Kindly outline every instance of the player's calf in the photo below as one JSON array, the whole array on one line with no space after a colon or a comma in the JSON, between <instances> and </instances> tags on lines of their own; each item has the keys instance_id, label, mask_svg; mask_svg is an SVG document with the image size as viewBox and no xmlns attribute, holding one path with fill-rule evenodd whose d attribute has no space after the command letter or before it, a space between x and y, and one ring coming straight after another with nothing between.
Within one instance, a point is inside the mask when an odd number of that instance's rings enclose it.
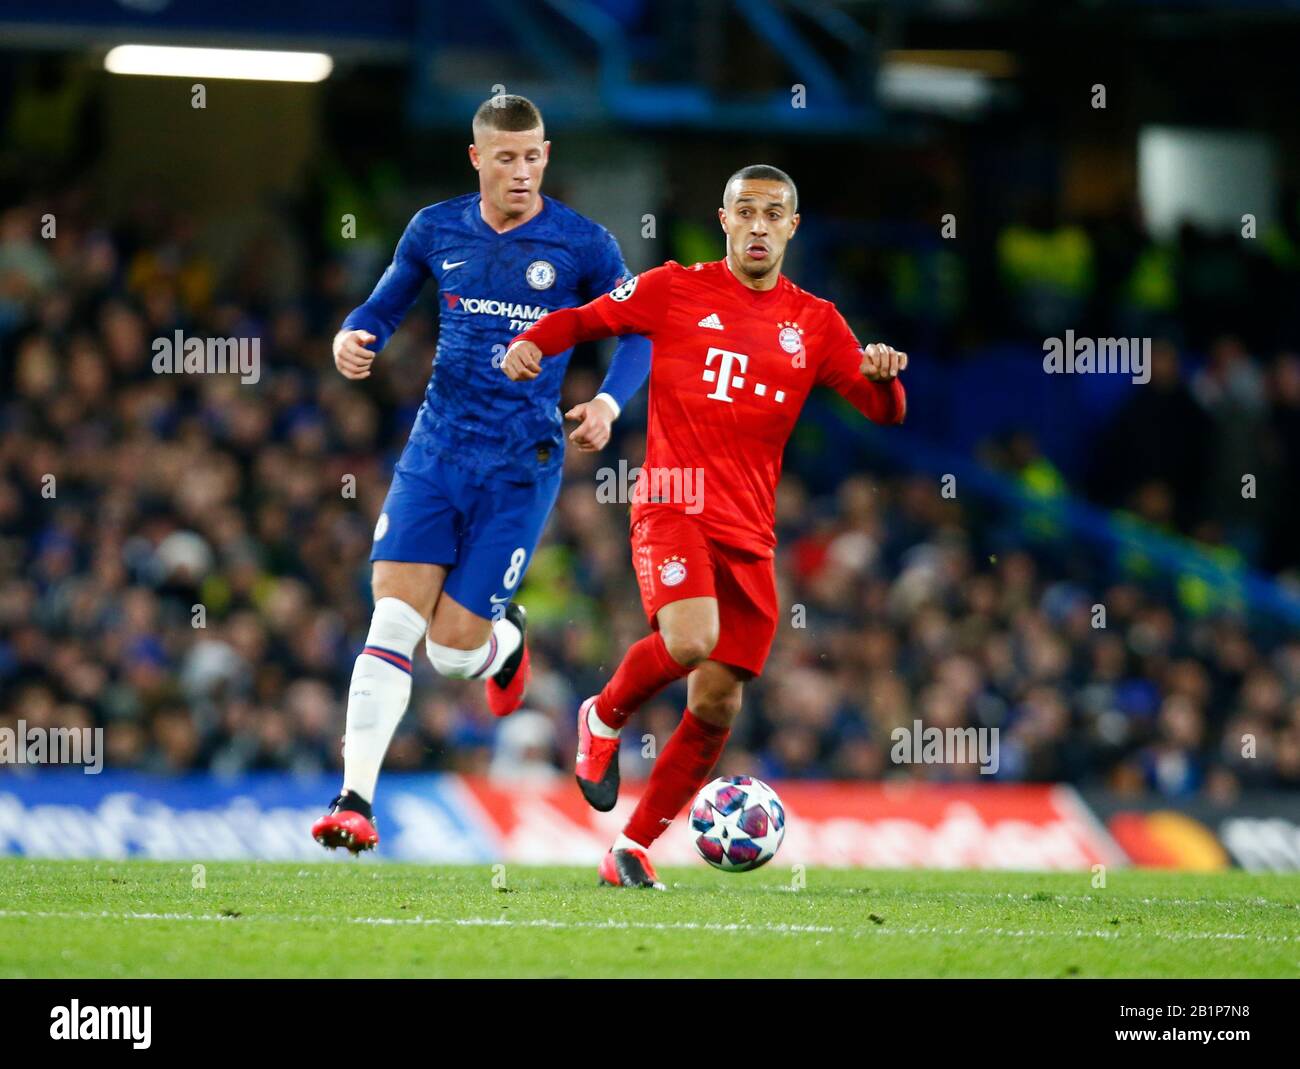
<instances>
[{"instance_id":1,"label":"player's calf","mask_svg":"<svg viewBox=\"0 0 1300 1069\"><path fill-rule=\"evenodd\" d=\"M705 721L688 708L678 726L660 751L644 790L628 821L623 834L630 840L647 848L665 831L707 780L727 741L729 728Z\"/></svg>"},{"instance_id":2,"label":"player's calf","mask_svg":"<svg viewBox=\"0 0 1300 1069\"><path fill-rule=\"evenodd\" d=\"M366 800L374 798L379 772L390 741L408 705L412 687L411 656L426 628L426 620L415 607L397 598L386 596L377 601L365 645L355 662L348 695L343 753L344 775L341 795ZM366 819L370 817L368 800L362 810ZM364 828L355 829L362 840L367 839Z\"/></svg>"},{"instance_id":3,"label":"player's calf","mask_svg":"<svg viewBox=\"0 0 1300 1069\"><path fill-rule=\"evenodd\" d=\"M730 730L742 709L743 686L742 677L735 668L713 661L705 661L689 678L687 687L688 695L687 702L689 710L700 720L723 730Z\"/></svg>"}]
</instances>

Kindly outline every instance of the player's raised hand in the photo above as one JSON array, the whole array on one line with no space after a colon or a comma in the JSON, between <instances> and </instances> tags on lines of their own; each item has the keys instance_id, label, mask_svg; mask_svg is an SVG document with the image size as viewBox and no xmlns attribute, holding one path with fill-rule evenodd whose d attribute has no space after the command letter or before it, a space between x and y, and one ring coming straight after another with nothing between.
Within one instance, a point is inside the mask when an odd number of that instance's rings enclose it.
<instances>
[{"instance_id":1,"label":"player's raised hand","mask_svg":"<svg viewBox=\"0 0 1300 1069\"><path fill-rule=\"evenodd\" d=\"M566 419L581 421L579 425L569 436L569 440L581 451L599 451L608 444L611 434L612 424L615 418L613 411L605 401L598 397L590 401L577 404L565 414Z\"/></svg>"},{"instance_id":2,"label":"player's raised hand","mask_svg":"<svg viewBox=\"0 0 1300 1069\"><path fill-rule=\"evenodd\" d=\"M883 343L871 343L863 349L860 371L869 381L884 382L893 379L907 367L908 357L906 353L898 351Z\"/></svg>"},{"instance_id":3,"label":"player's raised hand","mask_svg":"<svg viewBox=\"0 0 1300 1069\"><path fill-rule=\"evenodd\" d=\"M513 381L526 381L534 379L540 374L542 353L536 344L521 340L512 345L507 352L502 366L505 373Z\"/></svg>"},{"instance_id":4,"label":"player's raised hand","mask_svg":"<svg viewBox=\"0 0 1300 1069\"><path fill-rule=\"evenodd\" d=\"M375 353L365 347L377 340L375 335L363 330L342 330L334 337L333 348L334 361L339 372L349 379L358 380L369 377Z\"/></svg>"}]
</instances>

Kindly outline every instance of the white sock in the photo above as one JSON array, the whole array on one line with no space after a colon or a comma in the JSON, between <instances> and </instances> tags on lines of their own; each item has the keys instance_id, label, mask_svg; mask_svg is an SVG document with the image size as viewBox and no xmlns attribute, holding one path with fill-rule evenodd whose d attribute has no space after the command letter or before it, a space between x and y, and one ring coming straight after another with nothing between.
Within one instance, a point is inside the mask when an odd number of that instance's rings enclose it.
<instances>
[{"instance_id":1,"label":"white sock","mask_svg":"<svg viewBox=\"0 0 1300 1069\"><path fill-rule=\"evenodd\" d=\"M480 678L489 678L495 674L512 654L518 649L522 642L522 635L518 627L511 620L501 619L494 622L492 640L489 640L488 647L495 640L497 649L489 662L476 676Z\"/></svg>"},{"instance_id":2,"label":"white sock","mask_svg":"<svg viewBox=\"0 0 1300 1069\"><path fill-rule=\"evenodd\" d=\"M624 833L620 833L616 839L611 849L615 851L620 850L637 850L645 852L650 848L631 839Z\"/></svg>"},{"instance_id":3,"label":"white sock","mask_svg":"<svg viewBox=\"0 0 1300 1069\"><path fill-rule=\"evenodd\" d=\"M344 791L352 791L372 803L380 768L395 729L406 711L412 689L411 656L427 626L427 622L413 607L397 598L385 597L376 602L365 650L356 659L349 690L344 748Z\"/></svg>"},{"instance_id":4,"label":"white sock","mask_svg":"<svg viewBox=\"0 0 1300 1069\"><path fill-rule=\"evenodd\" d=\"M592 702L587 714L588 727L594 737L611 739L618 738L620 734L620 729L611 728L601 720L596 711L598 702Z\"/></svg>"},{"instance_id":5,"label":"white sock","mask_svg":"<svg viewBox=\"0 0 1300 1069\"><path fill-rule=\"evenodd\" d=\"M435 670L445 677L462 679L473 678L491 678L518 648L523 638L518 628L512 621L502 619L494 622L490 639L477 649L467 650L441 645L426 638L426 652Z\"/></svg>"}]
</instances>

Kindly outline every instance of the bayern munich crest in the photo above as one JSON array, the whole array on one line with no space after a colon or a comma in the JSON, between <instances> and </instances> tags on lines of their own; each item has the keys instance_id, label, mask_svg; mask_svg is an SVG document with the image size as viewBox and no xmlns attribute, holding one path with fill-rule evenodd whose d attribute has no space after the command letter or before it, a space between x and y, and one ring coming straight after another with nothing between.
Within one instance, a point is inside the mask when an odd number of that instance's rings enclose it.
<instances>
[{"instance_id":1,"label":"bayern munich crest","mask_svg":"<svg viewBox=\"0 0 1300 1069\"><path fill-rule=\"evenodd\" d=\"M779 324L778 343L783 350L790 354L798 353L803 347L802 339L803 331L795 322L786 321Z\"/></svg>"},{"instance_id":2,"label":"bayern munich crest","mask_svg":"<svg viewBox=\"0 0 1300 1069\"><path fill-rule=\"evenodd\" d=\"M536 260L531 263L526 270L526 280L531 287L538 290L543 290L549 288L554 284L556 277L556 270L552 264L544 260Z\"/></svg>"},{"instance_id":3,"label":"bayern munich crest","mask_svg":"<svg viewBox=\"0 0 1300 1069\"><path fill-rule=\"evenodd\" d=\"M673 556L666 559L661 565L659 571L660 582L665 586L672 587L680 584L686 578L687 572L684 558Z\"/></svg>"}]
</instances>

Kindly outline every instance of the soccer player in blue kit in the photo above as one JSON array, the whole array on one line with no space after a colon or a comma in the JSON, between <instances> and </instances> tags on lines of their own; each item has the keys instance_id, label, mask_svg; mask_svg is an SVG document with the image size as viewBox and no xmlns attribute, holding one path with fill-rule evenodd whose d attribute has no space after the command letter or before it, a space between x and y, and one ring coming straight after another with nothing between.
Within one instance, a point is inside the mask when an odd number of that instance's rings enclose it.
<instances>
[{"instance_id":1,"label":"soccer player in blue kit","mask_svg":"<svg viewBox=\"0 0 1300 1069\"><path fill-rule=\"evenodd\" d=\"M426 207L411 219L389 266L367 301L348 315L333 344L336 367L347 379L362 380L429 278L436 279L440 293L439 337L431 379L375 528L371 561L375 606L365 646L355 663L348 695L342 791L311 830L318 843L358 853L378 844L371 804L382 760L410 698L412 657L421 638L434 668L445 677L484 679L492 713L504 717L521 705L529 671L523 608L512 601L559 491L565 446L558 398L569 354L547 360L539 378L514 383L500 369L508 343L551 310L581 305L629 278L617 242L607 230L539 191L549 152L540 112L527 98L502 94L487 100L475 113L469 158L479 176L479 191ZM621 338L600 392L565 415L580 422L569 438L580 449L597 450L607 445L613 420L647 378L651 352L646 338Z\"/></svg>"}]
</instances>

